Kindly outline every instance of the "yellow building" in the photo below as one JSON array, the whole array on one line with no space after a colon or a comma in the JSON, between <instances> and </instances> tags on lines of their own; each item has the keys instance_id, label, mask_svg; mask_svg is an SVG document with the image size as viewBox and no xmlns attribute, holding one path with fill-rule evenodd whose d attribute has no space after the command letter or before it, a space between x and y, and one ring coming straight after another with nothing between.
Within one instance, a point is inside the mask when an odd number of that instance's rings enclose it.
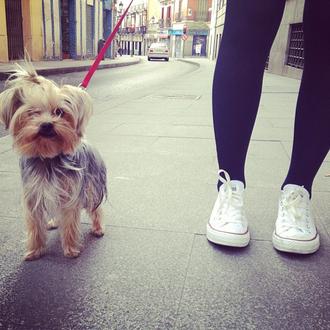
<instances>
[{"instance_id":1,"label":"yellow building","mask_svg":"<svg viewBox=\"0 0 330 330\"><path fill-rule=\"evenodd\" d=\"M33 61L45 60L56 60L69 58L78 59L93 57L97 54L99 40L107 37L110 33L112 29L112 0L0 0L0 62L15 61L24 57L25 48ZM106 57L110 56L109 50Z\"/></svg>"},{"instance_id":2,"label":"yellow building","mask_svg":"<svg viewBox=\"0 0 330 330\"><path fill-rule=\"evenodd\" d=\"M147 5L147 30L148 32L145 37L147 45L148 46L150 46L152 42L157 42L159 39L159 23L161 19L161 4L159 0L148 0Z\"/></svg>"},{"instance_id":3,"label":"yellow building","mask_svg":"<svg viewBox=\"0 0 330 330\"><path fill-rule=\"evenodd\" d=\"M32 60L38 60L42 59L43 55L42 30L42 2L33 0L0 0L0 40L1 44L0 53L0 62L6 62L19 59L24 57L24 48L28 51Z\"/></svg>"}]
</instances>

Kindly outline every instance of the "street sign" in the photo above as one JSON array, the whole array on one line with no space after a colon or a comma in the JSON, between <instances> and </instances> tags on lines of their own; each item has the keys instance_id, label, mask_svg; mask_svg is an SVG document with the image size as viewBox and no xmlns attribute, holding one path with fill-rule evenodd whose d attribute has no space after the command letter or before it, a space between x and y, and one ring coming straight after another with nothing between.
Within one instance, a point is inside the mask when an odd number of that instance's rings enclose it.
<instances>
[{"instance_id":1,"label":"street sign","mask_svg":"<svg viewBox=\"0 0 330 330\"><path fill-rule=\"evenodd\" d=\"M169 29L168 32L170 35L181 35L183 34L183 30L181 29Z\"/></svg>"}]
</instances>

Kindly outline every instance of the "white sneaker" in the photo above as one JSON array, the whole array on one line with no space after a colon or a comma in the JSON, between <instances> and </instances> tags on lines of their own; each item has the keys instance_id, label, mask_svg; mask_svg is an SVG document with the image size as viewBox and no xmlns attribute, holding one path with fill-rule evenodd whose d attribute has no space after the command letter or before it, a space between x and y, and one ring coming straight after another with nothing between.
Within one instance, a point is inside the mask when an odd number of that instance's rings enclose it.
<instances>
[{"instance_id":1,"label":"white sneaker","mask_svg":"<svg viewBox=\"0 0 330 330\"><path fill-rule=\"evenodd\" d=\"M243 207L243 200L244 186L243 182L235 180L231 181L228 173L223 170L219 170L219 179L222 183L219 190L218 196L213 208L207 227L206 235L208 240L217 244L236 247L243 247L248 245L250 240L250 235L248 230L248 226ZM224 173L225 178L220 177L220 173Z\"/></svg>"},{"instance_id":2,"label":"white sneaker","mask_svg":"<svg viewBox=\"0 0 330 330\"><path fill-rule=\"evenodd\" d=\"M276 222L273 234L273 244L276 249L280 251L303 254L308 254L316 252L319 248L320 244L319 236L312 217L310 213L310 205L309 192L299 185L289 184L283 188L279 202L278 216Z\"/></svg>"}]
</instances>

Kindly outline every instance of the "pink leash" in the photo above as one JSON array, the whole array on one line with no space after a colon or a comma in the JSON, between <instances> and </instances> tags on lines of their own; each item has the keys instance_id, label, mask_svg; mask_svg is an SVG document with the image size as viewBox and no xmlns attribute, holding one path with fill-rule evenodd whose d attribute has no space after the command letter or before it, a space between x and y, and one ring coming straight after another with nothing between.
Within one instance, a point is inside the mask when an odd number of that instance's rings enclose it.
<instances>
[{"instance_id":1,"label":"pink leash","mask_svg":"<svg viewBox=\"0 0 330 330\"><path fill-rule=\"evenodd\" d=\"M87 73L82 82L79 86L83 88L87 88L88 85L90 80L95 72L101 60L102 60L107 49L110 45L114 38L120 26L130 7L133 1L134 0L131 0L131 1L126 9L120 18L111 34L110 35L107 39L104 45L97 56L94 62Z\"/></svg>"}]
</instances>

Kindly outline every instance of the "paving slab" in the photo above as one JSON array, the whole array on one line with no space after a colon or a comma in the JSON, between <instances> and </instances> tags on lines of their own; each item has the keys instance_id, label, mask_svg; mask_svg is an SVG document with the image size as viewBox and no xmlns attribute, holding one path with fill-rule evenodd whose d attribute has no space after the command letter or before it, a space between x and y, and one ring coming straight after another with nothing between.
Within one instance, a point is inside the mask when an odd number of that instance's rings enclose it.
<instances>
[{"instance_id":1,"label":"paving slab","mask_svg":"<svg viewBox=\"0 0 330 330\"><path fill-rule=\"evenodd\" d=\"M1 250L1 254L6 253L7 264L0 264L3 272L11 270L11 275L1 279L0 306L0 327L7 329L168 329L173 328L183 286L193 239L193 235L176 233L136 230L125 228L108 227L104 238L96 239L89 235L87 226L83 226L83 242L84 248L80 257L76 259L68 259L63 256L57 231L51 231L45 256L37 261L28 263L20 261L24 250L24 244L17 244L16 240L8 239L2 225L0 243L6 243L5 250ZM4 220L7 224L6 230L15 230L20 241L24 236L22 230L14 224L11 219Z\"/></svg>"},{"instance_id":2,"label":"paving slab","mask_svg":"<svg viewBox=\"0 0 330 330\"><path fill-rule=\"evenodd\" d=\"M325 229L329 235L330 237L330 214L329 209L330 193L329 191L327 192L317 192L313 193L313 204L315 205L314 210L316 217L320 219L320 220L323 224Z\"/></svg>"},{"instance_id":3,"label":"paving slab","mask_svg":"<svg viewBox=\"0 0 330 330\"><path fill-rule=\"evenodd\" d=\"M0 153L0 172L12 172L17 173L19 169L19 157L17 153L13 150L11 149L6 151L5 151L2 153Z\"/></svg>"},{"instance_id":4,"label":"paving slab","mask_svg":"<svg viewBox=\"0 0 330 330\"><path fill-rule=\"evenodd\" d=\"M284 163L283 165L287 164L288 156L281 142L277 141L273 141L257 140L251 139L249 146L247 157L247 164L251 158L257 161L260 159L265 160L278 160Z\"/></svg>"},{"instance_id":5,"label":"paving slab","mask_svg":"<svg viewBox=\"0 0 330 330\"><path fill-rule=\"evenodd\" d=\"M155 229L178 232L193 233L205 232L205 229L216 194L216 189L215 185L202 184L198 182L193 184L175 181L175 180L170 181L160 177L153 180L135 179L131 179L124 177L115 177L110 184L110 193L109 202L104 205L105 221L113 225L126 227ZM200 201L203 195L203 202Z\"/></svg>"},{"instance_id":6,"label":"paving slab","mask_svg":"<svg viewBox=\"0 0 330 330\"><path fill-rule=\"evenodd\" d=\"M266 93L261 95L260 104L260 111L257 116L263 117L274 118L274 117L281 118L293 118L295 113L295 106L297 97L297 93Z\"/></svg>"},{"instance_id":7,"label":"paving slab","mask_svg":"<svg viewBox=\"0 0 330 330\"><path fill-rule=\"evenodd\" d=\"M322 247L318 253L310 256L286 255L275 251L269 242L253 241L248 248L244 249L221 248L207 242L203 236L195 236L194 243L176 325L176 329L328 329L330 325L330 306L329 257L330 247Z\"/></svg>"},{"instance_id":8,"label":"paving slab","mask_svg":"<svg viewBox=\"0 0 330 330\"><path fill-rule=\"evenodd\" d=\"M22 217L22 193L21 180L18 168L16 172L0 172L0 186L1 184L0 197L1 200L0 205L0 216L4 216L17 217L17 216Z\"/></svg>"},{"instance_id":9,"label":"paving slab","mask_svg":"<svg viewBox=\"0 0 330 330\"><path fill-rule=\"evenodd\" d=\"M292 144L293 144L292 140L290 141L281 141L282 144L284 148L289 156L291 155L292 148ZM329 151L324 160L324 162L328 162L329 164L330 160L330 153Z\"/></svg>"},{"instance_id":10,"label":"paving slab","mask_svg":"<svg viewBox=\"0 0 330 330\"><path fill-rule=\"evenodd\" d=\"M1 154L8 151L12 149L12 140L10 136L8 134L7 136L1 137L0 144L0 154Z\"/></svg>"},{"instance_id":11,"label":"paving slab","mask_svg":"<svg viewBox=\"0 0 330 330\"><path fill-rule=\"evenodd\" d=\"M152 124L142 124L138 126L133 124L123 124L111 131L110 134L115 135L121 135L144 136L160 136L179 137L212 138L214 135L213 128L208 126L204 126L176 125Z\"/></svg>"}]
</instances>

